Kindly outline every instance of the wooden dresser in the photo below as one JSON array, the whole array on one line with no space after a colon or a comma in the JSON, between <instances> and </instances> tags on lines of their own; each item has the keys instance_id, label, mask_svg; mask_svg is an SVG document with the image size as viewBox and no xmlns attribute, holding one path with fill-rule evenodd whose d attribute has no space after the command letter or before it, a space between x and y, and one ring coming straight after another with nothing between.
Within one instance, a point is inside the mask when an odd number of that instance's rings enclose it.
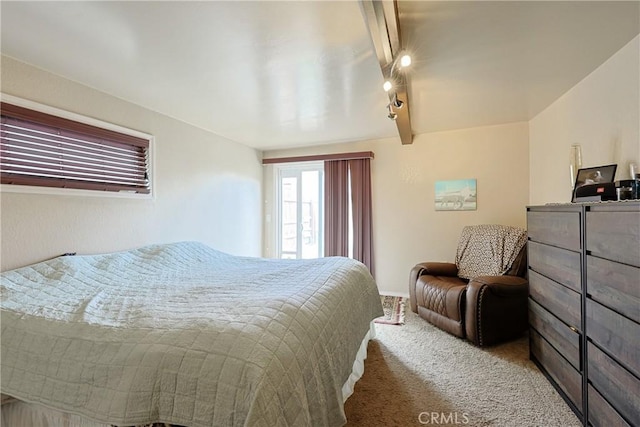
<instances>
[{"instance_id":1,"label":"wooden dresser","mask_svg":"<svg viewBox=\"0 0 640 427\"><path fill-rule=\"evenodd\" d=\"M530 357L541 369L585 425L602 426L640 426L640 202L610 202L605 203L532 206L527 208L529 277L530 289L529 309L530 337Z\"/></svg>"}]
</instances>

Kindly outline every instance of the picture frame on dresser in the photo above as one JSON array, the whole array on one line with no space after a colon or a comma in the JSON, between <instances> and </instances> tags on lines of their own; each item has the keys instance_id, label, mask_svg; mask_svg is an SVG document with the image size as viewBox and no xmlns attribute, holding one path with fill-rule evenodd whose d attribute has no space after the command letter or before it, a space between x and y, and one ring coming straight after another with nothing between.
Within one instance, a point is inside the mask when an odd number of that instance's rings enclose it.
<instances>
[{"instance_id":1,"label":"picture frame on dresser","mask_svg":"<svg viewBox=\"0 0 640 427\"><path fill-rule=\"evenodd\" d=\"M605 184L613 184L617 168L617 164L606 165L579 169L576 175L574 186L572 193L572 202L597 201L605 200L602 197L607 190ZM595 188L592 196L584 197L580 197L577 193L579 188L588 185L598 185L599 183L603 187Z\"/></svg>"}]
</instances>

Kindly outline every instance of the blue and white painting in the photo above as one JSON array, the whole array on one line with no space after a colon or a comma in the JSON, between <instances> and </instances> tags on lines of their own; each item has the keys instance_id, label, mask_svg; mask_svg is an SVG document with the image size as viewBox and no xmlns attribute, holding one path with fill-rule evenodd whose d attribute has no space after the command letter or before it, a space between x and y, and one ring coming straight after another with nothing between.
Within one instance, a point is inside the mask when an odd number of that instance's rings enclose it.
<instances>
[{"instance_id":1,"label":"blue and white painting","mask_svg":"<svg viewBox=\"0 0 640 427\"><path fill-rule=\"evenodd\" d=\"M449 211L453 210L457 211L472 210L477 210L477 194L476 179L465 179L461 180L437 181L435 184L435 211Z\"/></svg>"}]
</instances>

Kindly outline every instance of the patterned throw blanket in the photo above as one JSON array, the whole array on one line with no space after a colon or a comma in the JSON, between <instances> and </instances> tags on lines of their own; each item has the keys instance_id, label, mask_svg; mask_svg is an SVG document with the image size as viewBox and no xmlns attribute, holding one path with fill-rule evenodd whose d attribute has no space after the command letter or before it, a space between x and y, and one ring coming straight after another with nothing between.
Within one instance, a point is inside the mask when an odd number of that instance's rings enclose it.
<instances>
[{"instance_id":1,"label":"patterned throw blanket","mask_svg":"<svg viewBox=\"0 0 640 427\"><path fill-rule=\"evenodd\" d=\"M332 426L345 424L342 387L351 373L353 361L373 319L383 314L376 285L364 264L347 258L335 257L307 260L276 260L231 256L194 242L158 245L114 254L62 257L1 274L2 305L1 393L116 426L168 424L193 427L218 426Z\"/></svg>"},{"instance_id":2,"label":"patterned throw blanket","mask_svg":"<svg viewBox=\"0 0 640 427\"><path fill-rule=\"evenodd\" d=\"M457 250L456 259L456 264L458 268L458 276L463 278L470 279L481 276L495 276L502 275L508 271L527 241L527 235L526 230L516 227L500 225L475 225L463 227Z\"/></svg>"}]
</instances>

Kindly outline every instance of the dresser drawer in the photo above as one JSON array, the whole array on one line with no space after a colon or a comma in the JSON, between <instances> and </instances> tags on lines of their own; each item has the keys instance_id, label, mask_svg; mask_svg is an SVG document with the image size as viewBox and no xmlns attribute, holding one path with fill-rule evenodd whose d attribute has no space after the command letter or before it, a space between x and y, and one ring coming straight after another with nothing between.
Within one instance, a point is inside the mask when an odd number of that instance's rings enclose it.
<instances>
[{"instance_id":1,"label":"dresser drawer","mask_svg":"<svg viewBox=\"0 0 640 427\"><path fill-rule=\"evenodd\" d=\"M588 336L592 341L607 349L607 352L613 356L623 365L640 378L640 361L638 357L640 354L640 324L637 323L597 303L590 299L587 299L587 323L586 328Z\"/></svg>"},{"instance_id":2,"label":"dresser drawer","mask_svg":"<svg viewBox=\"0 0 640 427\"><path fill-rule=\"evenodd\" d=\"M580 373L577 371L550 345L534 330L530 330L530 348L531 352L555 382L564 392L568 398L575 406L577 410L582 411L582 379Z\"/></svg>"},{"instance_id":3,"label":"dresser drawer","mask_svg":"<svg viewBox=\"0 0 640 427\"><path fill-rule=\"evenodd\" d=\"M577 291L581 293L581 268L580 253L530 241L528 243L528 251L529 267L537 272Z\"/></svg>"},{"instance_id":4,"label":"dresser drawer","mask_svg":"<svg viewBox=\"0 0 640 427\"><path fill-rule=\"evenodd\" d=\"M581 331L581 298L580 294L541 275L532 270L529 270L529 288L530 296L537 302L568 325Z\"/></svg>"},{"instance_id":5,"label":"dresser drawer","mask_svg":"<svg viewBox=\"0 0 640 427\"><path fill-rule=\"evenodd\" d=\"M614 426L619 427L628 427L629 425L607 401L590 385L588 387L588 404L589 422L594 427L610 427Z\"/></svg>"},{"instance_id":6,"label":"dresser drawer","mask_svg":"<svg viewBox=\"0 0 640 427\"><path fill-rule=\"evenodd\" d=\"M580 229L580 212L543 212L529 211L527 215L527 228L529 239L538 242L545 243L568 249L581 250Z\"/></svg>"},{"instance_id":7,"label":"dresser drawer","mask_svg":"<svg viewBox=\"0 0 640 427\"><path fill-rule=\"evenodd\" d=\"M590 342L587 344L588 360L588 374L589 380L604 398L614 406L617 411L634 426L640 425L640 381L628 371L622 367L607 355Z\"/></svg>"},{"instance_id":8,"label":"dresser drawer","mask_svg":"<svg viewBox=\"0 0 640 427\"><path fill-rule=\"evenodd\" d=\"M578 332L571 329L557 318L533 300L529 299L529 322L532 328L542 335L549 343L571 363L576 370L580 370L580 357L579 348L580 335Z\"/></svg>"},{"instance_id":9,"label":"dresser drawer","mask_svg":"<svg viewBox=\"0 0 640 427\"><path fill-rule=\"evenodd\" d=\"M587 256L586 262L587 266L587 292L593 299L610 308L640 323L640 268L635 267L591 256ZM640 248L636 249L640 252Z\"/></svg>"},{"instance_id":10,"label":"dresser drawer","mask_svg":"<svg viewBox=\"0 0 640 427\"><path fill-rule=\"evenodd\" d=\"M586 212L586 248L591 254L599 257L617 261L635 266L640 268L640 223L637 212L610 212L598 211L598 212Z\"/></svg>"}]
</instances>

